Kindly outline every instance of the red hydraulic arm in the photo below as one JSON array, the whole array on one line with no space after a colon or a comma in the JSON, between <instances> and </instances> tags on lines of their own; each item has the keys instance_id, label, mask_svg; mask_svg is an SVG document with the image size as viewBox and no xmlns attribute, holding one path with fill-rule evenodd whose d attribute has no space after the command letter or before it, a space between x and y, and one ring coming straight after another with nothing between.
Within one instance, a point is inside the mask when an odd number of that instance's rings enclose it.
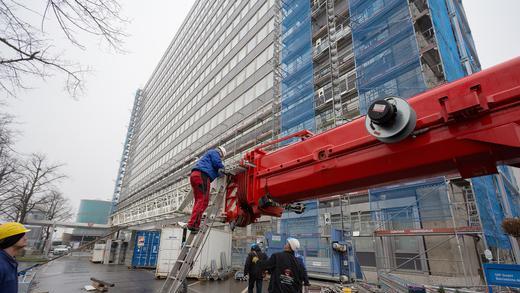
<instances>
[{"instance_id":1,"label":"red hydraulic arm","mask_svg":"<svg viewBox=\"0 0 520 293\"><path fill-rule=\"evenodd\" d=\"M510 61L423 93L409 99L408 103L418 116L412 133L399 142L383 143L370 134L365 125L366 116L317 135L304 131L290 136L300 137L302 141L268 152L261 146L246 154L240 165L247 170L234 176L228 186L225 209L226 219L238 226L246 226L262 215L280 216L286 204L384 185L441 175L459 174L465 178L497 173L496 164L520 166L520 57Z\"/></svg>"}]
</instances>

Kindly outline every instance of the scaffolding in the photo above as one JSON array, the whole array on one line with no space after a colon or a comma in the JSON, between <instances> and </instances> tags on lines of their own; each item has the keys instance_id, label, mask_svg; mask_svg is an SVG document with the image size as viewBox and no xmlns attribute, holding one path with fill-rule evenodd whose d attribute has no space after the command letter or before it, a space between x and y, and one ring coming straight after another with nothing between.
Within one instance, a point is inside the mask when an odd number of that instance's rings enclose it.
<instances>
[{"instance_id":1,"label":"scaffolding","mask_svg":"<svg viewBox=\"0 0 520 293\"><path fill-rule=\"evenodd\" d=\"M377 0L373 1L351 0L350 5L350 12L357 77L357 82L361 113L364 114L372 101L388 96L396 96L408 98L427 89L423 78L418 48L413 25L409 9L408 1L400 0Z\"/></svg>"},{"instance_id":2,"label":"scaffolding","mask_svg":"<svg viewBox=\"0 0 520 293\"><path fill-rule=\"evenodd\" d=\"M281 115L280 124L281 136L305 129L312 131L315 129L314 118L313 60L312 61L311 18L311 9L309 0L290 0L281 2L282 19L281 24L281 41L282 45L281 56L281 66L283 73L283 77L281 81Z\"/></svg>"},{"instance_id":3,"label":"scaffolding","mask_svg":"<svg viewBox=\"0 0 520 293\"><path fill-rule=\"evenodd\" d=\"M469 180L452 177L439 177L410 183L351 193L305 202L306 210L303 214L297 215L287 212L281 218L265 221L266 227L262 230L265 234L268 246L268 253L276 252L283 248L284 240L289 236L298 238L302 244L301 252L308 270L314 277L328 279L336 277L338 272L332 260L334 256L331 236L337 231L344 231L353 235L353 244L366 281L377 283L390 274L410 283L450 286L476 287L485 285L482 273L482 268L484 251L488 249L493 252L494 261L502 263L513 262L514 256L508 238L503 231L489 231L485 222L490 220L486 213L493 210L489 203L483 201L478 188ZM494 186L487 196L493 196L498 205L503 206L500 190L506 194L513 215L518 212L520 204L519 193L509 169L501 167L500 175L494 175ZM246 245L262 234L243 231L250 238L241 245ZM235 259L243 261L246 249L242 249L242 255L235 255ZM494 237L506 243L493 244L489 241ZM497 247L497 244L507 245L508 249ZM504 181L501 188L499 177ZM495 223L500 225L500 219Z\"/></svg>"},{"instance_id":4,"label":"scaffolding","mask_svg":"<svg viewBox=\"0 0 520 293\"><path fill-rule=\"evenodd\" d=\"M352 39L349 12L347 1L317 0L312 2L311 11L312 33L313 49L315 104L315 116L316 132L322 132L349 121L359 116L354 57L352 49Z\"/></svg>"},{"instance_id":5,"label":"scaffolding","mask_svg":"<svg viewBox=\"0 0 520 293\"><path fill-rule=\"evenodd\" d=\"M112 212L116 211L115 210L121 194L121 190L128 163L131 144L135 131L137 115L140 109L141 99L141 91L139 88L136 92L129 122L126 136L123 148L123 152L120 160L120 164L116 178L116 182L112 199Z\"/></svg>"},{"instance_id":6,"label":"scaffolding","mask_svg":"<svg viewBox=\"0 0 520 293\"><path fill-rule=\"evenodd\" d=\"M420 283L462 285L482 284L478 271L480 267L478 251L484 249L478 242L482 233L471 186L468 181L459 179L447 180L443 177L428 180L411 183L406 186L387 187L369 191L372 217L374 221L373 230L373 240L375 244L376 264L378 274L399 273L407 279Z\"/></svg>"}]
</instances>

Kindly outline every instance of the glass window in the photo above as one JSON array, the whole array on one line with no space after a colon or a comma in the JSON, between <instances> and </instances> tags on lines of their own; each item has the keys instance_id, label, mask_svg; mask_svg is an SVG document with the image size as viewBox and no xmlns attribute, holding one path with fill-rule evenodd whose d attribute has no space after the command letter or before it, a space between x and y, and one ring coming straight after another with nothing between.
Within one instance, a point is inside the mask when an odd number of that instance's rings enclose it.
<instances>
[{"instance_id":1,"label":"glass window","mask_svg":"<svg viewBox=\"0 0 520 293\"><path fill-rule=\"evenodd\" d=\"M267 62L267 53L268 53L266 49L265 51L260 54L256 59L257 61L258 67L260 67Z\"/></svg>"},{"instance_id":2,"label":"glass window","mask_svg":"<svg viewBox=\"0 0 520 293\"><path fill-rule=\"evenodd\" d=\"M237 45L238 41L238 36L235 36L231 42L231 47L233 48Z\"/></svg>"},{"instance_id":3,"label":"glass window","mask_svg":"<svg viewBox=\"0 0 520 293\"><path fill-rule=\"evenodd\" d=\"M246 54L246 52L247 48L245 47L241 49L237 55L238 55L238 59L241 60L243 60L245 58Z\"/></svg>"},{"instance_id":4,"label":"glass window","mask_svg":"<svg viewBox=\"0 0 520 293\"><path fill-rule=\"evenodd\" d=\"M267 35L267 25L265 26L259 31L257 35L258 41L259 42L261 42Z\"/></svg>"},{"instance_id":5,"label":"glass window","mask_svg":"<svg viewBox=\"0 0 520 293\"><path fill-rule=\"evenodd\" d=\"M244 70L242 70L237 76L237 85L239 85L243 83L246 78L246 74Z\"/></svg>"},{"instance_id":6,"label":"glass window","mask_svg":"<svg viewBox=\"0 0 520 293\"><path fill-rule=\"evenodd\" d=\"M253 52L252 51L256 46L257 45L256 38L252 38L249 42L247 46L248 53L249 52Z\"/></svg>"},{"instance_id":7,"label":"glass window","mask_svg":"<svg viewBox=\"0 0 520 293\"><path fill-rule=\"evenodd\" d=\"M244 94L242 95L236 100L237 102L237 110L243 108L245 105L245 96Z\"/></svg>"},{"instance_id":8,"label":"glass window","mask_svg":"<svg viewBox=\"0 0 520 293\"><path fill-rule=\"evenodd\" d=\"M246 77L250 77L255 71L256 70L255 67L255 61L252 62L247 66L246 71Z\"/></svg>"},{"instance_id":9,"label":"glass window","mask_svg":"<svg viewBox=\"0 0 520 293\"><path fill-rule=\"evenodd\" d=\"M236 58L233 58L231 59L229 64L230 68L234 68L236 66L237 62Z\"/></svg>"},{"instance_id":10,"label":"glass window","mask_svg":"<svg viewBox=\"0 0 520 293\"><path fill-rule=\"evenodd\" d=\"M229 70L229 62L222 70L222 77L226 76L228 74Z\"/></svg>"},{"instance_id":11,"label":"glass window","mask_svg":"<svg viewBox=\"0 0 520 293\"><path fill-rule=\"evenodd\" d=\"M230 51L231 48L229 43L224 49L224 55L228 55Z\"/></svg>"},{"instance_id":12,"label":"glass window","mask_svg":"<svg viewBox=\"0 0 520 293\"><path fill-rule=\"evenodd\" d=\"M247 33L248 29L246 25L245 27L242 28L239 34L239 38L242 39L244 38Z\"/></svg>"}]
</instances>

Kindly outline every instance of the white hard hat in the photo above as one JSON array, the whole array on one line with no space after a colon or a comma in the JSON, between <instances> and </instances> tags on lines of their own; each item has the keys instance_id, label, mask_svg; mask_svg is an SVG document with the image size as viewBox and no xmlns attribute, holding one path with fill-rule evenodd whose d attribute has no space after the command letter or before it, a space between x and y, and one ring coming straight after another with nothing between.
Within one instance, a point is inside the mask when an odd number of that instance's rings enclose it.
<instances>
[{"instance_id":1,"label":"white hard hat","mask_svg":"<svg viewBox=\"0 0 520 293\"><path fill-rule=\"evenodd\" d=\"M287 238L287 242L289 245L292 251L296 251L299 250L300 246L300 241L295 238L289 237L291 238Z\"/></svg>"},{"instance_id":2,"label":"white hard hat","mask_svg":"<svg viewBox=\"0 0 520 293\"><path fill-rule=\"evenodd\" d=\"M220 152L222 154L222 158L225 157L227 153L225 148L222 146L218 146L217 148Z\"/></svg>"}]
</instances>

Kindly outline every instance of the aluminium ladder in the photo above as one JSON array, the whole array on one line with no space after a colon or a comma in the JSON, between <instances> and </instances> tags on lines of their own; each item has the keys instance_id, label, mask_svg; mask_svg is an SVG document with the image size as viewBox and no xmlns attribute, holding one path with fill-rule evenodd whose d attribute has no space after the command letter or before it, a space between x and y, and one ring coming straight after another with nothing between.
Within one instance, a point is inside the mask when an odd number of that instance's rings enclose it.
<instances>
[{"instance_id":1,"label":"aluminium ladder","mask_svg":"<svg viewBox=\"0 0 520 293\"><path fill-rule=\"evenodd\" d=\"M198 233L190 233L186 240L172 269L169 273L162 287L158 292L163 293L173 293L182 292L181 289L186 280L186 278L198 256L199 250L204 244L207 234L211 229L219 211L222 203L226 195L227 180L227 176L224 176L218 179L216 196L213 203L208 210L207 215L203 220L201 224Z\"/></svg>"}]
</instances>

